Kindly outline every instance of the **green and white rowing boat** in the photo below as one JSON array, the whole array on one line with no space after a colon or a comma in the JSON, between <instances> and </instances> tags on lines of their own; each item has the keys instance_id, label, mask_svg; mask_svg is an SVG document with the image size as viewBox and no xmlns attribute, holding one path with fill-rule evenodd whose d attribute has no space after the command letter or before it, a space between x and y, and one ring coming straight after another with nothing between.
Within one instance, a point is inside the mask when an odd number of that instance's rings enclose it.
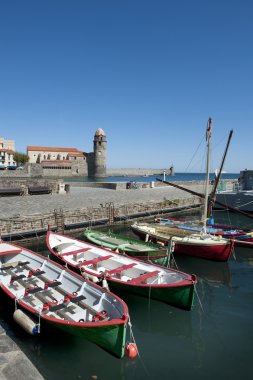
<instances>
[{"instance_id":1,"label":"green and white rowing boat","mask_svg":"<svg viewBox=\"0 0 253 380\"><path fill-rule=\"evenodd\" d=\"M99 246L111 249L117 253L125 254L135 258L161 265L168 266L169 262L169 258L168 247L166 248L162 247L161 245L150 242L146 242L139 239L134 238L125 236L118 234L96 230L86 229L84 232L84 237L89 241Z\"/></svg>"},{"instance_id":2,"label":"green and white rowing boat","mask_svg":"<svg viewBox=\"0 0 253 380\"><path fill-rule=\"evenodd\" d=\"M191 310L194 297L194 291L197 279L194 274L190 275L186 273L170 268L142 261L125 255L119 254L107 248L99 247L89 242L82 241L69 236L48 231L46 239L47 247L54 256L71 269L80 272L82 276L106 287L108 286L110 290L121 293L125 292L130 293L137 294L144 297L155 299L186 310Z\"/></svg>"}]
</instances>

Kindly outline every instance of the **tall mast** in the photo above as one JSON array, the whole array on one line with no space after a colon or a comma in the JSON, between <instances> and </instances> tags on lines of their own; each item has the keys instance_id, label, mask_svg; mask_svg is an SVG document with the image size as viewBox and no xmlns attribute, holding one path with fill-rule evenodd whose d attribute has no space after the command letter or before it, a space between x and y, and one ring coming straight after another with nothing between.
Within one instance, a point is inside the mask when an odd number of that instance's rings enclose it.
<instances>
[{"instance_id":1,"label":"tall mast","mask_svg":"<svg viewBox=\"0 0 253 380\"><path fill-rule=\"evenodd\" d=\"M222 160L217 177L214 183L213 189L212 190L209 196L209 201L207 214L207 218L209 218L212 212L212 208L213 206L217 188L221 175L223 168L224 163L226 158L227 153L230 142L231 139L233 134L233 130L230 130L230 131L227 143L224 154Z\"/></svg>"},{"instance_id":2,"label":"tall mast","mask_svg":"<svg viewBox=\"0 0 253 380\"><path fill-rule=\"evenodd\" d=\"M202 233L205 234L206 234L207 213L208 209L208 200L209 183L210 163L210 152L211 144L212 124L212 120L213 119L209 118L206 132L207 148L207 153L206 172L206 176L205 191L204 204L203 221Z\"/></svg>"}]
</instances>

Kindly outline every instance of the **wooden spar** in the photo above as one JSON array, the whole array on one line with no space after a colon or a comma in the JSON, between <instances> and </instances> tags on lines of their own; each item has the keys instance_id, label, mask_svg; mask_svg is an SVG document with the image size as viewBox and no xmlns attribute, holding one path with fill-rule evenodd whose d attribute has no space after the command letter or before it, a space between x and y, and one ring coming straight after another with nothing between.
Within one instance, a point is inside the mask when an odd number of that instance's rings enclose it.
<instances>
[{"instance_id":1,"label":"wooden spar","mask_svg":"<svg viewBox=\"0 0 253 380\"><path fill-rule=\"evenodd\" d=\"M232 137L233 131L234 130L231 130L229 135L227 143L223 156L219 171L212 190L209 196L209 202L207 215L209 218L212 212L212 208L214 203L215 197L216 192L217 188L220 178L224 164L228 149Z\"/></svg>"},{"instance_id":2,"label":"wooden spar","mask_svg":"<svg viewBox=\"0 0 253 380\"><path fill-rule=\"evenodd\" d=\"M243 239L241 240L234 239L233 242L236 243L242 244L242 242L244 246L245 245L253 246L253 242L244 241Z\"/></svg>"},{"instance_id":3,"label":"wooden spar","mask_svg":"<svg viewBox=\"0 0 253 380\"><path fill-rule=\"evenodd\" d=\"M156 178L157 181L162 182L166 184L177 188L184 191L188 192L201 198L204 198L204 194L199 193L195 191L188 189L179 185L176 185L175 183L167 181L164 181L158 178ZM234 208L223 203L215 200L215 204L216 203L222 206L226 209L236 212L249 218L253 219L253 215L251 215L247 213L236 208Z\"/></svg>"},{"instance_id":4,"label":"wooden spar","mask_svg":"<svg viewBox=\"0 0 253 380\"><path fill-rule=\"evenodd\" d=\"M251 241L244 241L243 239L241 240L234 239L233 242L235 243L239 243L240 244L252 246L253 244L253 242Z\"/></svg>"},{"instance_id":5,"label":"wooden spar","mask_svg":"<svg viewBox=\"0 0 253 380\"><path fill-rule=\"evenodd\" d=\"M195 195L201 198L204 198L204 194L188 189L182 186L176 184L172 182L162 180L158 178L156 178L157 181L162 182L168 185L170 185L184 191L191 193L193 195Z\"/></svg>"},{"instance_id":6,"label":"wooden spar","mask_svg":"<svg viewBox=\"0 0 253 380\"><path fill-rule=\"evenodd\" d=\"M222 202L214 200L214 203L216 203L224 207L224 208L238 213L249 218L253 219L253 215L247 213L238 209L239 208L234 208L225 204Z\"/></svg>"}]
</instances>

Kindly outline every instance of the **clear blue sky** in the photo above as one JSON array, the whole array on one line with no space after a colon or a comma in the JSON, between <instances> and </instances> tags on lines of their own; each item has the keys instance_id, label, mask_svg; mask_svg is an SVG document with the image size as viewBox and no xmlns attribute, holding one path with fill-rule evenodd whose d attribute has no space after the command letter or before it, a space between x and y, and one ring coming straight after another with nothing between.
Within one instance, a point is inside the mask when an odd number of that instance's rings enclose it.
<instances>
[{"instance_id":1,"label":"clear blue sky","mask_svg":"<svg viewBox=\"0 0 253 380\"><path fill-rule=\"evenodd\" d=\"M204 138L208 117L213 118L212 170L219 166L230 130L234 130L224 170L236 173L245 168L253 169L252 157L253 135L253 0L0 0L0 137L16 140L16 151L25 152L27 145L39 145L65 147L75 147L86 152L92 151L94 133L100 127L106 132L108 143L107 166L111 168L165 168L173 164L176 172L199 171L203 168ZM195 153L202 140L199 150Z\"/></svg>"}]
</instances>

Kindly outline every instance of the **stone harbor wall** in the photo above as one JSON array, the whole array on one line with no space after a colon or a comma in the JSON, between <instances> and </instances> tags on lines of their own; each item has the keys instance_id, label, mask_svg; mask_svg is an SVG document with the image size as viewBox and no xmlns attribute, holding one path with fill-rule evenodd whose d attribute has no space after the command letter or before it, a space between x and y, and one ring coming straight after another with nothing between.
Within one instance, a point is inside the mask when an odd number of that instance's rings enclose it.
<instances>
[{"instance_id":1,"label":"stone harbor wall","mask_svg":"<svg viewBox=\"0 0 253 380\"><path fill-rule=\"evenodd\" d=\"M61 231L87 227L97 224L108 224L119 223L136 218L146 217L172 211L177 211L180 209L190 207L196 207L200 205L199 198L192 198L188 198L169 200L165 200L159 202L137 203L127 204L115 206L112 202L101 204L100 207L92 207L80 208L73 210L56 209L52 212L29 215L22 216L18 214L7 218L0 218L0 230L2 238L13 235L13 241L15 237L22 238L29 232L40 233L45 233L49 226L54 229Z\"/></svg>"},{"instance_id":2,"label":"stone harbor wall","mask_svg":"<svg viewBox=\"0 0 253 380\"><path fill-rule=\"evenodd\" d=\"M16 189L20 188L23 189L23 195L27 195L29 187L42 188L46 188L50 189L52 193L57 193L61 192L65 190L64 185L65 187L63 180L59 179L36 178L6 178L0 177L0 197L1 195L1 190L6 189Z\"/></svg>"},{"instance_id":3,"label":"stone harbor wall","mask_svg":"<svg viewBox=\"0 0 253 380\"><path fill-rule=\"evenodd\" d=\"M165 170L165 173L169 173L169 169L162 169L144 168L107 168L107 176L130 176L128 177L135 176L146 176L144 177L151 175L163 175L164 170Z\"/></svg>"}]
</instances>

